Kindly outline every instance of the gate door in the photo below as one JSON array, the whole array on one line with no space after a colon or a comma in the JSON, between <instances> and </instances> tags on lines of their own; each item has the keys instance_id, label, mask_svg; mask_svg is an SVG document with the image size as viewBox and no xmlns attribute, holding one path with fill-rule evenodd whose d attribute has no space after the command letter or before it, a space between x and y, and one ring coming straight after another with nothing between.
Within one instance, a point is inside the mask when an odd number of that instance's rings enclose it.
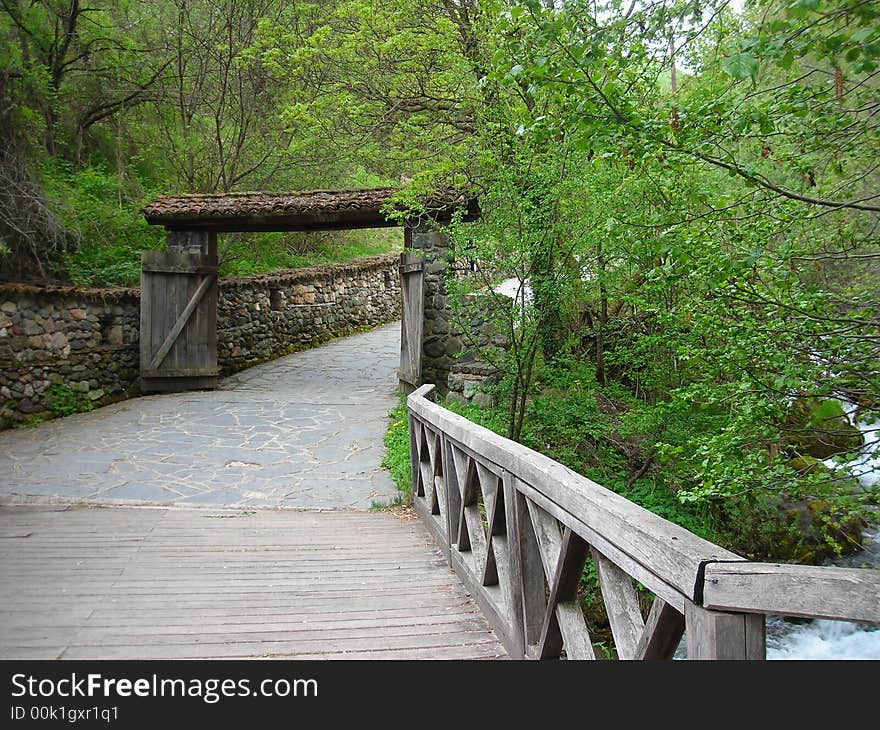
<instances>
[{"instance_id":1,"label":"gate door","mask_svg":"<svg viewBox=\"0 0 880 730\"><path fill-rule=\"evenodd\" d=\"M401 254L400 265L400 275L402 302L401 349L399 375L400 390L406 393L411 392L421 385L421 367L423 324L423 274L424 264L421 253L405 251Z\"/></svg>"},{"instance_id":2,"label":"gate door","mask_svg":"<svg viewBox=\"0 0 880 730\"><path fill-rule=\"evenodd\" d=\"M142 252L141 295L140 359L141 388L143 392L173 392L215 387L219 370L217 366L217 330L218 268L216 250L206 254L172 250L167 252L147 251Z\"/></svg>"}]
</instances>

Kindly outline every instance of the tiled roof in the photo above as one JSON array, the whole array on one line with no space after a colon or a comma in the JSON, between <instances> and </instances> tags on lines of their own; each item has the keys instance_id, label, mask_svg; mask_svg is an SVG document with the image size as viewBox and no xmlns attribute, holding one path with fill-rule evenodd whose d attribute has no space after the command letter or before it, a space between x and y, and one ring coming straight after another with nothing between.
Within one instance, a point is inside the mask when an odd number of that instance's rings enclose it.
<instances>
[{"instance_id":1,"label":"tiled roof","mask_svg":"<svg viewBox=\"0 0 880 730\"><path fill-rule=\"evenodd\" d=\"M142 210L148 222L171 229L197 229L221 231L266 230L307 230L387 226L395 224L388 221L382 210L397 189L387 188L338 190L322 190L298 192L243 192L220 194L189 194L160 197ZM448 218L456 207L467 206L472 218L477 216L476 201L457 192L436 195L427 205L434 218Z\"/></svg>"}]
</instances>

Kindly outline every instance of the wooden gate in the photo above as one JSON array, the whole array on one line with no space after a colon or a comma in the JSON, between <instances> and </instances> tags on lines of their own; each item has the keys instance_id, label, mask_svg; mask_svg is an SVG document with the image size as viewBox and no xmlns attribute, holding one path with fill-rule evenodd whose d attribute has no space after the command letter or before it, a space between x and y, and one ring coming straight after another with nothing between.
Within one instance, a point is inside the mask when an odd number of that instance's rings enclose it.
<instances>
[{"instance_id":1,"label":"wooden gate","mask_svg":"<svg viewBox=\"0 0 880 730\"><path fill-rule=\"evenodd\" d=\"M402 304L401 309L402 317L400 366L398 371L400 390L406 393L411 392L421 385L421 368L423 325L423 298L424 264L421 254L413 251L404 251L400 258L400 273Z\"/></svg>"},{"instance_id":2,"label":"wooden gate","mask_svg":"<svg viewBox=\"0 0 880 730\"><path fill-rule=\"evenodd\" d=\"M142 392L176 392L194 389L215 387L219 370L217 364L217 331L218 267L216 249L208 253L195 253L177 250L165 252L147 251L142 252L141 281L140 371Z\"/></svg>"}]
</instances>

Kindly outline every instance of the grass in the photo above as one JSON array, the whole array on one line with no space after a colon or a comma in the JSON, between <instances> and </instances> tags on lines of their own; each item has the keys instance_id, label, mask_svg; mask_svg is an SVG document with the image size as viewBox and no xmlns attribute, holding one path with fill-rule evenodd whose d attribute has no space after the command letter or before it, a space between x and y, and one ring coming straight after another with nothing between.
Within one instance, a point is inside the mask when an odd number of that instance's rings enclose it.
<instances>
[{"instance_id":1,"label":"grass","mask_svg":"<svg viewBox=\"0 0 880 730\"><path fill-rule=\"evenodd\" d=\"M388 469L397 487L398 497L391 506L398 506L404 504L410 504L412 500L412 489L409 434L406 401L405 395L401 395L399 404L389 413L390 424L384 438L386 450L382 462L382 466Z\"/></svg>"}]
</instances>

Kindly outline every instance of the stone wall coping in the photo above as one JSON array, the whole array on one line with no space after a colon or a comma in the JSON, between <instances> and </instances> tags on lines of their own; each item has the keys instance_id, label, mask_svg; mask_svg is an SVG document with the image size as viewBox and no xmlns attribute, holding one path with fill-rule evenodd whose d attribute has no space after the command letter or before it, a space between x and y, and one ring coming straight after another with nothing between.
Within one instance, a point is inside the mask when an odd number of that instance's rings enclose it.
<instances>
[{"instance_id":1,"label":"stone wall coping","mask_svg":"<svg viewBox=\"0 0 880 730\"><path fill-rule=\"evenodd\" d=\"M398 261L397 253L375 257L366 257L334 265L321 265L296 269L280 270L272 273L223 278L220 281L221 288L236 287L281 285L377 270L388 267ZM77 298L95 302L103 303L140 298L140 288L134 287L97 288L59 285L38 285L10 282L0 283L0 296L54 296L62 298Z\"/></svg>"},{"instance_id":2,"label":"stone wall coping","mask_svg":"<svg viewBox=\"0 0 880 730\"><path fill-rule=\"evenodd\" d=\"M342 275L379 270L395 264L399 259L399 254L390 254L376 257L366 257L334 265L321 265L303 268L281 270L265 274L259 274L235 277L221 278L221 288L260 285L266 286L281 285L326 278Z\"/></svg>"},{"instance_id":3,"label":"stone wall coping","mask_svg":"<svg viewBox=\"0 0 880 730\"><path fill-rule=\"evenodd\" d=\"M95 288L59 285L36 285L11 282L0 283L0 297L7 296L51 296L77 298L104 303L140 297L140 288L126 288L122 287L106 288Z\"/></svg>"}]
</instances>

